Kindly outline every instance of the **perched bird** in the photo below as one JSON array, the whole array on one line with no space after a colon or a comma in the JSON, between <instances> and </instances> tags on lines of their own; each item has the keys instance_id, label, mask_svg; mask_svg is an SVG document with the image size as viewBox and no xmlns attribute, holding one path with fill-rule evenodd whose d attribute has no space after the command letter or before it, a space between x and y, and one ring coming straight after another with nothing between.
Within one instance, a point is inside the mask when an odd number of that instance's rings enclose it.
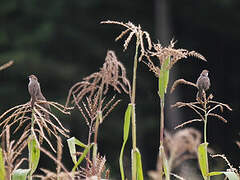
<instances>
[{"instance_id":1,"label":"perched bird","mask_svg":"<svg viewBox=\"0 0 240 180\"><path fill-rule=\"evenodd\" d=\"M31 107L33 108L36 101L39 100L46 101L46 99L43 95L41 91L40 85L36 76L34 75L30 75L29 78L28 90L31 97ZM50 108L49 104L45 103L41 106L48 110L50 110ZM44 111L45 117L45 118L49 119L49 114L45 112Z\"/></svg>"},{"instance_id":2,"label":"perched bird","mask_svg":"<svg viewBox=\"0 0 240 180\"><path fill-rule=\"evenodd\" d=\"M210 71L206 70L203 70L198 79L196 83L196 84L198 88L198 90L197 97L201 99L202 101L203 97L203 93L205 93L205 91L209 89L210 85L210 80L208 76L208 72Z\"/></svg>"}]
</instances>

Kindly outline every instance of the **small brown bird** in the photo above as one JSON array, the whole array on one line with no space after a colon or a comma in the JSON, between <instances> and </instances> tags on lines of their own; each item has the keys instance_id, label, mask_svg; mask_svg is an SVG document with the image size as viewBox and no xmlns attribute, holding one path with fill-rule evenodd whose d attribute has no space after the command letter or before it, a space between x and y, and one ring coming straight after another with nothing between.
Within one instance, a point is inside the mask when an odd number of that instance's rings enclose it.
<instances>
[{"instance_id":1,"label":"small brown bird","mask_svg":"<svg viewBox=\"0 0 240 180\"><path fill-rule=\"evenodd\" d=\"M200 75L200 76L197 81L196 84L198 88L198 90L197 97L199 97L202 101L203 97L203 93L207 90L209 89L210 85L210 80L208 76L208 72L210 71L207 70L203 70L201 74Z\"/></svg>"},{"instance_id":2,"label":"small brown bird","mask_svg":"<svg viewBox=\"0 0 240 180\"><path fill-rule=\"evenodd\" d=\"M28 90L31 97L31 107L33 108L34 105L37 100L47 101L46 100L46 99L43 95L41 91L40 85L36 76L34 75L30 75L29 78ZM49 104L45 103L42 105L45 109L50 110L50 108ZM45 118L49 119L49 114L47 113L43 113L45 114Z\"/></svg>"}]
</instances>

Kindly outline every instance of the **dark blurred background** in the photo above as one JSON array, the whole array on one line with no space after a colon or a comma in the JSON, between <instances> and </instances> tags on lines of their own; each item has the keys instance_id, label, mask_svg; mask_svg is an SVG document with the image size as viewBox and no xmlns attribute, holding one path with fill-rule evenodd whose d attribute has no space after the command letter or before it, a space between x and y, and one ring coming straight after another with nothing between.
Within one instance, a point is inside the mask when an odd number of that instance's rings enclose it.
<instances>
[{"instance_id":1,"label":"dark blurred background","mask_svg":"<svg viewBox=\"0 0 240 180\"><path fill-rule=\"evenodd\" d=\"M228 120L228 125L216 119L210 119L208 125L208 141L213 149L220 154L224 153L235 167L239 166L240 151L234 142L239 139L240 125L239 121L240 113L239 55L240 27L240 0L211 0L205 1L183 0L179 1L169 0L123 0L119 1L107 0L53 0L49 1L25 0L0 0L0 65L10 60L14 60L14 66L0 72L0 113L16 105L24 103L30 100L27 88L28 82L28 75L33 74L38 76L43 93L48 100L56 101L64 105L70 87L84 77L98 70L103 64L107 50L114 50L120 61L126 66L128 77L131 81L134 50L134 43L130 43L128 50L123 52L123 41L114 42L115 37L124 29L120 26L114 25L100 25L101 20L114 20L126 22L130 21L137 25L141 24L142 28L150 33L152 40L166 45L173 37L177 42L176 47L200 52L208 59L207 63L192 57L179 62L171 71L170 85L176 79L183 78L195 83L202 70L207 68L210 72L211 86L210 92L215 96L215 100L229 104L233 108L233 112L227 112L222 115ZM144 171L155 169L159 142L159 101L157 93L157 80L144 64L139 64L137 76L137 95L136 99L137 121L137 143L142 154ZM122 94L116 96L122 100L101 126L99 132L99 149L102 155L106 155L108 166L111 170L111 176L119 178L118 158L122 141L122 132L124 111L129 101L127 95ZM186 86L179 86L176 91L167 99L168 103L166 121L167 130L174 132L174 127L179 124L196 116L192 111L169 109L170 105L179 100L184 101L194 101L196 94L196 90ZM67 128L71 129L71 135L86 143L87 131L85 122L78 111L74 111L70 117L59 117ZM65 143L64 163L69 169L73 166ZM131 140L128 141L126 153L126 163L130 156ZM40 166L46 168L46 157L42 156ZM193 123L192 126L201 131L203 126L199 123ZM55 163L49 164L50 170Z\"/></svg>"}]
</instances>

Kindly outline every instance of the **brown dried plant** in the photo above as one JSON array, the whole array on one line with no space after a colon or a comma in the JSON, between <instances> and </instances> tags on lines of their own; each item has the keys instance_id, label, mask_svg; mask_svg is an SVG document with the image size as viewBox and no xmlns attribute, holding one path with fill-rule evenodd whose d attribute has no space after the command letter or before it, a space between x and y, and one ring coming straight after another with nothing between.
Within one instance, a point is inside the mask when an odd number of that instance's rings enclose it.
<instances>
[{"instance_id":1,"label":"brown dried plant","mask_svg":"<svg viewBox=\"0 0 240 180\"><path fill-rule=\"evenodd\" d=\"M116 106L121 100L116 100L116 95L109 99L106 96L110 86L114 88L118 93L124 92L130 95L131 94L131 90L129 82L126 76L126 71L124 67L121 62L119 62L114 52L110 50L107 53L103 66L99 71L92 74L84 78L83 81L77 83L70 89L66 103L66 107L71 103L75 105L78 109L83 117L88 127L89 132L88 135L88 145L90 145L93 134L94 134L94 138L93 153L92 159L94 168L97 168L96 164L97 160L97 142L98 132L99 126L103 121ZM87 160L87 168L90 168L91 163ZM86 158L86 159L90 159L90 151Z\"/></svg>"},{"instance_id":2,"label":"brown dried plant","mask_svg":"<svg viewBox=\"0 0 240 180\"><path fill-rule=\"evenodd\" d=\"M192 86L198 88L196 84L189 81L187 81L183 79L179 79L175 81L174 82L171 88L170 93L172 93L178 85L183 84Z\"/></svg>"},{"instance_id":3,"label":"brown dried plant","mask_svg":"<svg viewBox=\"0 0 240 180\"><path fill-rule=\"evenodd\" d=\"M14 62L12 60L0 66L0 71L1 71L13 65Z\"/></svg>"},{"instance_id":4,"label":"brown dried plant","mask_svg":"<svg viewBox=\"0 0 240 180\"><path fill-rule=\"evenodd\" d=\"M119 94L123 90L125 93L130 94L131 90L129 82L126 76L126 71L123 65L118 60L114 52L110 50L107 53L105 60L105 62L99 72L96 72L84 78L83 81L79 82L72 86L69 92L66 104L66 108L69 105L71 97L74 99L70 102L76 105L85 120L87 125L89 126L89 133L88 144L90 144L91 135L96 129L94 125L98 117L101 123L120 101L119 99L118 101L114 95L110 100L106 101L107 98L103 96L106 95L109 89L109 86L112 86ZM86 102L83 101L86 100Z\"/></svg>"},{"instance_id":5,"label":"brown dried plant","mask_svg":"<svg viewBox=\"0 0 240 180\"><path fill-rule=\"evenodd\" d=\"M175 107L179 108L184 107L188 107L198 114L199 118L190 120L183 123L175 127L175 129L181 127L182 127L187 124L197 121L205 121L206 117L211 116L211 117L215 117L225 123L227 123L227 120L219 114L212 112L218 109L220 109L220 110L222 113L224 108L225 108L231 111L233 110L226 104L211 100L213 99L213 95L211 93L206 99L206 95L204 92L204 101L200 100L202 99L197 98L197 101L193 102L186 103L184 102L178 102L171 107Z\"/></svg>"},{"instance_id":6,"label":"brown dried plant","mask_svg":"<svg viewBox=\"0 0 240 180\"><path fill-rule=\"evenodd\" d=\"M153 51L149 51L145 52L145 55L148 61L146 62L145 60L144 62L149 68L149 70L153 72L158 78L160 74L160 70L162 66L164 61L168 59L169 57L171 58L170 63L167 68L167 69L171 69L173 65L179 61L179 60L184 59L190 56L192 56L200 59L204 61L206 61L205 57L199 53L198 53L194 51L189 51L185 49L175 49L174 47L176 42L175 42L172 40L171 39L169 46L165 47L163 47L160 43L154 44L153 45ZM156 63L153 62L152 57L158 57L156 58L160 61Z\"/></svg>"},{"instance_id":7,"label":"brown dried plant","mask_svg":"<svg viewBox=\"0 0 240 180\"><path fill-rule=\"evenodd\" d=\"M152 50L152 44L149 33L146 31L144 31L142 30L140 25L137 26L130 22L126 23L116 21L112 21L108 20L109 21L102 21L101 24L115 24L120 25L126 28L126 30L122 31L122 33L114 40L117 41L121 39L129 32L129 34L125 41L123 47L124 45L124 51L126 50L129 44L129 43L133 37L135 35L137 39L139 42L141 49L141 54L139 57L139 61L141 61L143 56L144 56L146 51L145 52L144 42L144 38L146 39L148 46L149 51L151 48Z\"/></svg>"},{"instance_id":8,"label":"brown dried plant","mask_svg":"<svg viewBox=\"0 0 240 180\"><path fill-rule=\"evenodd\" d=\"M186 128L181 130L180 130L173 134L173 135L165 131L164 144L165 151L167 154L168 158L169 170L170 172L180 165L183 161L190 159L194 159L197 158L197 149L199 145L201 142L201 133L193 128ZM158 158L157 167L158 168L154 171L149 171L148 174L153 180L158 180L160 177L160 158ZM181 179L181 176L176 178Z\"/></svg>"},{"instance_id":9,"label":"brown dried plant","mask_svg":"<svg viewBox=\"0 0 240 180\"><path fill-rule=\"evenodd\" d=\"M98 153L95 164L94 166L94 162L87 159L88 163L89 161L90 166L86 168L82 168L81 166L80 173L80 177L84 179L92 179L101 180L102 178L109 179L109 170L105 168L106 158L101 156Z\"/></svg>"},{"instance_id":10,"label":"brown dried plant","mask_svg":"<svg viewBox=\"0 0 240 180\"><path fill-rule=\"evenodd\" d=\"M13 128L14 130L13 134L14 133L18 131L22 127L24 127L24 133L27 133L26 137L31 134L34 136L37 141L38 146L40 146L41 141L44 139L54 152L56 152L48 136L46 136L46 131L50 137L51 136L53 135L56 139L58 137L58 133L66 137L68 137L67 133L70 131L65 128L64 128L62 124L58 118L51 112L50 112L43 107L43 104L47 104L51 106L64 114L70 114L69 110L73 109L71 108L66 108L62 105L56 102L44 101L37 101L32 110L30 102L24 104L18 105L10 109L3 113L0 117L0 127L2 127L2 131L0 135L0 138L4 134L6 130L6 126L8 125L10 129ZM46 118L45 114L48 114L53 120Z\"/></svg>"},{"instance_id":11,"label":"brown dried plant","mask_svg":"<svg viewBox=\"0 0 240 180\"><path fill-rule=\"evenodd\" d=\"M6 170L6 179L11 179L11 176L13 172L14 171L26 160L28 159L21 157L20 157L22 152L27 146L28 142L24 140L27 138L28 138L28 131L25 131L17 141L13 140L11 142L10 137L10 127L7 125L1 140L1 146L3 153L3 158Z\"/></svg>"},{"instance_id":12,"label":"brown dried plant","mask_svg":"<svg viewBox=\"0 0 240 180\"><path fill-rule=\"evenodd\" d=\"M126 76L126 71L124 67L120 61L118 61L118 60L114 52L114 51L109 50L106 55L105 62L99 72L96 72L84 78L83 77L83 81L79 82L72 86L69 92L66 103L66 107L69 105L71 97L74 99L70 102L76 105L77 104L84 98L82 97L87 97L90 99L95 99L96 103L100 105L98 109L99 110L101 109L102 101L103 100L102 96L106 94L109 88L109 86L111 86L119 93L121 93L121 88L125 93L130 94L131 88L129 82Z\"/></svg>"}]
</instances>

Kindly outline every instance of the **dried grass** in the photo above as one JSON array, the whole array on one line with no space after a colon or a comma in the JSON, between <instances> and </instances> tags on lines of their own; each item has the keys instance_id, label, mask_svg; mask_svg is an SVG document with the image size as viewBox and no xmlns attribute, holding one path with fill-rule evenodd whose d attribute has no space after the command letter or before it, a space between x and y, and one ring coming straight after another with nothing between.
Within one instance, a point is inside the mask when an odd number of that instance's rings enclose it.
<instances>
[{"instance_id":1,"label":"dried grass","mask_svg":"<svg viewBox=\"0 0 240 180\"><path fill-rule=\"evenodd\" d=\"M179 60L184 59L190 56L193 56L200 59L204 61L206 61L205 57L198 53L194 51L189 51L185 49L174 49L175 43L173 40L171 40L169 46L165 47L163 47L160 43L154 44L153 45L153 51L148 51L144 53L144 55L148 61L143 63L145 63L148 66L150 71L154 72L157 77L159 77L160 70L164 61L168 59L170 57L171 60L170 61L169 67L167 67L167 69L171 69L173 65L177 63ZM158 61L159 62L154 63L154 62L152 59L152 57L157 57Z\"/></svg>"},{"instance_id":2,"label":"dried grass","mask_svg":"<svg viewBox=\"0 0 240 180\"><path fill-rule=\"evenodd\" d=\"M177 102L173 105L170 107L178 107L176 108L188 107L192 109L200 118L201 119L196 119L190 120L179 125L174 128L177 128L182 127L187 124L197 121L204 121L205 119L205 114L206 112L206 116L210 116L215 117L225 123L227 123L227 120L223 117L220 115L216 113L213 113L214 110L215 112L218 108L222 113L224 108L225 108L228 110L232 111L232 110L229 105L219 102L211 100L213 99L213 95L211 93L206 99L206 94L204 94L204 101L198 98L196 102L191 102L187 103L183 102Z\"/></svg>"},{"instance_id":3,"label":"dried grass","mask_svg":"<svg viewBox=\"0 0 240 180\"><path fill-rule=\"evenodd\" d=\"M104 178L108 179L109 177L108 178L109 172L109 170L106 170L108 172L105 172L105 171L106 167L105 169L106 158L101 156L98 154L96 158L96 159L95 163L94 163L89 160L87 161L90 161L90 166L86 168L81 168L80 173L81 178L88 179L92 179L90 178L96 176L98 180L99 179L102 179L102 177L105 173L105 177Z\"/></svg>"},{"instance_id":4,"label":"dried grass","mask_svg":"<svg viewBox=\"0 0 240 180\"><path fill-rule=\"evenodd\" d=\"M44 131L47 131L48 135L51 136L58 137L58 133L68 138L68 134L66 134L70 131L63 127L62 123L60 121L54 114L50 112L46 109L44 107L42 104L47 104L53 107L64 114L70 114L70 112L69 111L73 108L66 108L62 105L58 103L54 102L46 101L37 101L32 110L31 106L30 102L29 102L25 104L19 105L12 108L3 113L0 117L0 122L1 120L0 127L3 127L0 137L5 133L7 124L9 128L10 128L14 127L14 133L15 133L20 130L21 126L22 127L24 128L24 132L27 132L27 135L32 134L34 135L36 140L37 140L38 145L40 146L40 142L38 141L45 140L54 152L56 152L48 136L46 136L46 132ZM52 121L48 118L46 118L46 114L50 117L52 117ZM16 129L13 125L17 125ZM39 138L37 138L38 136L39 134Z\"/></svg>"},{"instance_id":5,"label":"dried grass","mask_svg":"<svg viewBox=\"0 0 240 180\"><path fill-rule=\"evenodd\" d=\"M196 84L189 81L187 81L183 79L179 79L175 81L174 82L171 88L170 93L172 93L178 85L183 84L190 85L197 88L197 85Z\"/></svg>"},{"instance_id":6,"label":"dried grass","mask_svg":"<svg viewBox=\"0 0 240 180\"><path fill-rule=\"evenodd\" d=\"M125 41L123 47L124 45L124 52L128 47L128 46L134 35L135 35L140 44L141 50L141 54L139 57L139 61L141 61L143 56L145 56L146 51L145 48L144 43L144 39L146 39L148 48L148 50L152 49L152 41L151 41L149 33L146 31L144 31L142 30L140 25L137 26L135 25L131 22L125 23L116 21L112 21L108 20L109 21L102 21L101 24L115 24L120 25L126 28L126 30L122 31L122 33L114 40L117 41L123 38L128 32L129 34Z\"/></svg>"},{"instance_id":7,"label":"dried grass","mask_svg":"<svg viewBox=\"0 0 240 180\"><path fill-rule=\"evenodd\" d=\"M117 58L114 52L114 51L109 50L111 51L108 51L105 60L105 62L99 72L96 72L84 78L83 81L79 82L72 86L70 90L69 89L68 97L66 103L66 108L70 103L70 102L71 96L73 99L71 102L72 103L76 105L77 104L86 96L90 99L94 99L95 103L93 104L98 104L99 99L101 102L102 98L101 95L106 95L107 92L109 88L109 86L112 86L119 94L123 91L128 94L130 95L131 93L131 87L129 82L126 76L126 72L125 68L122 64Z\"/></svg>"}]
</instances>

